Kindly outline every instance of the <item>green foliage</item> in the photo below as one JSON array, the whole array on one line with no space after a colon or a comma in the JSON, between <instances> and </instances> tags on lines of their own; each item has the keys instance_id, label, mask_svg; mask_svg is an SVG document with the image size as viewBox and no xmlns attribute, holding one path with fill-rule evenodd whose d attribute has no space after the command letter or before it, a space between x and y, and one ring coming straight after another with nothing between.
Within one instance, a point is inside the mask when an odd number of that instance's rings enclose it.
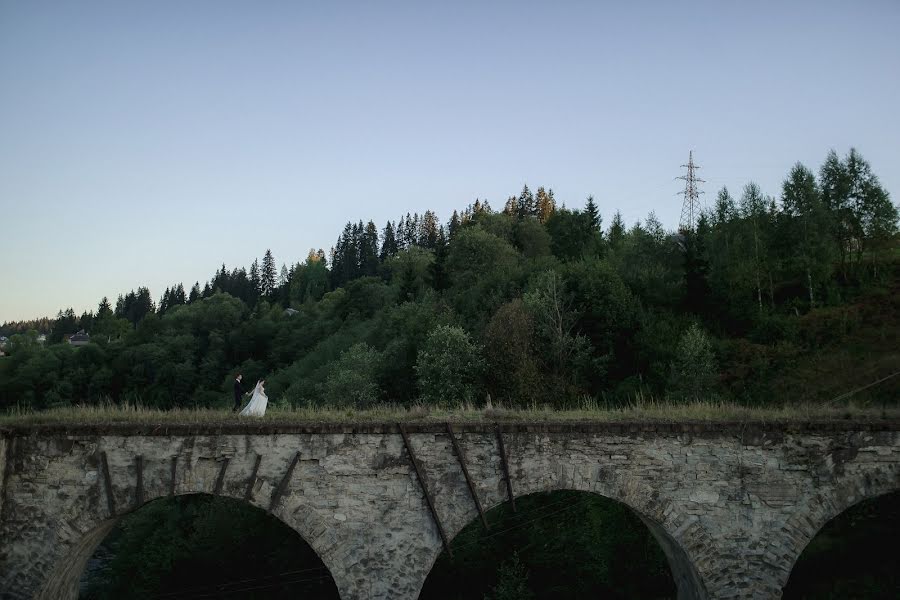
<instances>
[{"instance_id":1,"label":"green foliage","mask_svg":"<svg viewBox=\"0 0 900 600\"><path fill-rule=\"evenodd\" d=\"M363 342L352 346L341 354L339 359L329 366L329 372L325 381L321 386L321 400L329 406L342 407L347 406L363 409L375 405L379 400L379 389L377 378L380 368L381 354Z\"/></svg>"},{"instance_id":2,"label":"green foliage","mask_svg":"<svg viewBox=\"0 0 900 600\"><path fill-rule=\"evenodd\" d=\"M447 292L461 319L474 324L483 324L496 309L514 295L520 275L519 254L510 243L484 230L479 226L465 228L456 236L450 247L446 262L451 287Z\"/></svg>"},{"instance_id":3,"label":"green foliage","mask_svg":"<svg viewBox=\"0 0 900 600\"><path fill-rule=\"evenodd\" d=\"M686 399L697 400L707 400L717 378L717 371L715 359L710 340L704 331L698 325L694 324L681 336L672 365L672 372L670 382L670 389L673 395Z\"/></svg>"},{"instance_id":4,"label":"green foliage","mask_svg":"<svg viewBox=\"0 0 900 600\"><path fill-rule=\"evenodd\" d=\"M397 289L397 296L400 301L411 301L421 298L432 286L433 268L435 261L435 252L415 246L400 251L385 261L384 270L388 275L392 285Z\"/></svg>"},{"instance_id":5,"label":"green foliage","mask_svg":"<svg viewBox=\"0 0 900 600\"><path fill-rule=\"evenodd\" d=\"M481 199L454 215L444 228L431 210L387 222L380 235L373 222L347 222L330 256L312 249L302 263L284 266L278 278L271 251L248 269L220 267L205 285L194 283L188 296L180 282L168 287L157 308L145 286L119 297L114 307L104 297L95 313L61 310L55 319L2 324L0 331L9 336L0 371L0 407L45 407L129 401L157 408L229 406L230 381L240 369L249 379L266 378L271 400L291 405L397 403L474 401L487 393L504 405L570 407L586 402L620 404L644 397L712 395L747 404L794 398L826 400L900 369L897 339L900 270L896 209L867 162L854 149L844 158L830 153L817 176L798 163L781 186L781 205L751 182L736 201L724 187L694 231L668 232L653 214L628 229L617 211L605 233L598 205L591 197L580 211L557 207L552 190L523 188L499 214ZM461 389L443 384L465 352L428 363L427 337L440 326L464 327L480 370L463 374ZM694 378L680 362L682 337L693 322L709 333L721 376ZM82 328L91 333L91 344L75 349L62 340ZM891 382L861 396L872 400L891 398ZM45 345L29 329L49 334Z\"/></svg>"},{"instance_id":6,"label":"green foliage","mask_svg":"<svg viewBox=\"0 0 900 600\"><path fill-rule=\"evenodd\" d=\"M419 380L422 401L429 404L454 406L475 401L478 396L479 387L478 381L483 369L483 360L480 347L473 343L468 335L462 328L446 325L438 325L430 333L419 351L416 363L416 370Z\"/></svg>"},{"instance_id":7,"label":"green foliage","mask_svg":"<svg viewBox=\"0 0 900 600\"><path fill-rule=\"evenodd\" d=\"M483 338L487 369L487 387L493 399L498 400L507 406L528 405L540 398L543 386L540 367L533 353L534 337L534 320L531 314L520 299L515 299L499 308L486 327Z\"/></svg>"},{"instance_id":8,"label":"green foliage","mask_svg":"<svg viewBox=\"0 0 900 600\"><path fill-rule=\"evenodd\" d=\"M104 566L94 572L89 565L85 577L86 589L79 597L85 600L149 599L164 596L212 594L245 599L282 598L338 599L337 590L326 569L310 547L292 530L275 518L258 509L229 498L198 495L157 500L124 517L93 555ZM300 578L283 575L306 567L309 577ZM248 579L257 583L257 590L245 584Z\"/></svg>"},{"instance_id":9,"label":"green foliage","mask_svg":"<svg viewBox=\"0 0 900 600\"><path fill-rule=\"evenodd\" d=\"M485 600L530 600L536 597L529 588L527 571L519 559L518 552L514 552L508 560L503 562L498 570L498 583L492 590L490 595L485 596Z\"/></svg>"},{"instance_id":10,"label":"green foliage","mask_svg":"<svg viewBox=\"0 0 900 600\"><path fill-rule=\"evenodd\" d=\"M478 520L471 523L456 536L452 543L453 557L443 554L437 559L419 597L431 600L454 600L466 598L499 597L500 592L533 594L525 597L569 599L592 598L609 598L618 599L675 597L675 585L664 554L648 529L626 506L600 496L582 492L559 491L518 497L516 514L505 504L491 510L486 514L492 529L486 532Z\"/></svg>"}]
</instances>

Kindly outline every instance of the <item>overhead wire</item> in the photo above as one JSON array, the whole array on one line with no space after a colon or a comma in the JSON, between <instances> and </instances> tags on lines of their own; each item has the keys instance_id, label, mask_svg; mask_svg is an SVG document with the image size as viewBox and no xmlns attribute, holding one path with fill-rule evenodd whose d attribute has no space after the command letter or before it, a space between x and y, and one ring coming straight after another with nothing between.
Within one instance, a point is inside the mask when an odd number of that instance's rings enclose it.
<instances>
[{"instance_id":1,"label":"overhead wire","mask_svg":"<svg viewBox=\"0 0 900 600\"><path fill-rule=\"evenodd\" d=\"M205 598L245 591L254 591L260 589L267 589L279 586L323 580L332 578L331 574L327 573L321 576L291 581L277 581L262 585L229 589L224 588L263 581L270 579L320 570L328 570L324 565L317 567L283 572L255 578L248 578L221 583L197 586L158 595L156 597L161 599L184 600L192 598ZM483 535L473 542L453 546L454 549L462 549L478 545L488 540L546 518L577 508L577 504L571 503L569 497L561 500L544 505L531 510L517 513L520 517L538 514L532 518L517 523L507 528ZM553 509L564 504L569 505L557 510Z\"/></svg>"}]
</instances>

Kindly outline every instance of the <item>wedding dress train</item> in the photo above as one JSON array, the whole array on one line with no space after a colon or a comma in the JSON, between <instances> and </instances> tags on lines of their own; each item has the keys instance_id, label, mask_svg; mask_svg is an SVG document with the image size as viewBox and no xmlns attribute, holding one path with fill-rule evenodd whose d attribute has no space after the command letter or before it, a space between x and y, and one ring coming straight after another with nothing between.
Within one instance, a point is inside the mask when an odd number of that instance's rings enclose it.
<instances>
[{"instance_id":1,"label":"wedding dress train","mask_svg":"<svg viewBox=\"0 0 900 600\"><path fill-rule=\"evenodd\" d=\"M246 407L240 412L240 416L264 416L266 409L268 400L263 388L262 382L258 382L255 388L250 401Z\"/></svg>"}]
</instances>

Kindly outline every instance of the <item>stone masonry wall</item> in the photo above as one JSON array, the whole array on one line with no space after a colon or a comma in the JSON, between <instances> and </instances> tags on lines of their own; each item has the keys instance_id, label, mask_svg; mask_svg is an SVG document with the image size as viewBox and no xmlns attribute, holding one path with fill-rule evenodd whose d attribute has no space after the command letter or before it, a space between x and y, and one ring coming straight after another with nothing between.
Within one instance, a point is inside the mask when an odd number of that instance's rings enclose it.
<instances>
[{"instance_id":1,"label":"stone masonry wall","mask_svg":"<svg viewBox=\"0 0 900 600\"><path fill-rule=\"evenodd\" d=\"M301 535L321 557L345 600L382 599L415 600L443 544L398 431L395 425L342 425L292 428L248 427L143 429L39 428L9 432L10 444L0 445L0 465L6 465L0 510L0 599L77 597L77 583L88 557L121 515L155 499L174 494L215 493L222 473L220 495L245 500L266 511L292 463L296 463L272 512ZM649 527L667 553L682 598L779 598L795 560L825 522L862 499L900 489L900 424L799 426L595 424L562 425L521 424L501 426L515 496L565 489L597 493L629 505ZM409 438L435 502L436 511L450 539L478 515L444 425L408 425ZM508 500L496 433L491 425L456 425L456 437L485 511ZM106 457L112 495L108 496L102 456ZM256 483L249 484L259 456Z\"/></svg>"},{"instance_id":2,"label":"stone masonry wall","mask_svg":"<svg viewBox=\"0 0 900 600\"><path fill-rule=\"evenodd\" d=\"M7 443L8 445L7 437L0 431L0 523L2 523L3 514L4 512L3 507L4 499L5 479L7 463Z\"/></svg>"}]
</instances>

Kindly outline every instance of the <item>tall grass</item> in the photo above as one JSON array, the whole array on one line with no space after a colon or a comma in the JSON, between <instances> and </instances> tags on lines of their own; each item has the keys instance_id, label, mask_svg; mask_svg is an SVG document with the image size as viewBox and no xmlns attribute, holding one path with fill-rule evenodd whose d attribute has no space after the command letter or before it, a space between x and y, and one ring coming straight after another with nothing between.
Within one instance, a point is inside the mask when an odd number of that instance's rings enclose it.
<instances>
[{"instance_id":1,"label":"tall grass","mask_svg":"<svg viewBox=\"0 0 900 600\"><path fill-rule=\"evenodd\" d=\"M778 422L843 421L850 420L867 421L900 419L900 408L883 409L850 403L837 406L802 404L763 408L753 408L725 402L704 401L676 404L652 398L639 397L626 406L608 407L587 396L573 409L557 410L549 406L507 407L496 403L488 407L465 406L459 407L437 407L418 404L408 407L392 404L386 404L363 410L349 408L272 406L263 417L241 417L229 410L210 408L181 408L164 410L143 406L137 403L114 404L107 402L99 405L60 407L42 411L36 411L20 407L0 415L0 426L133 424L138 425L203 425L252 424L379 423L406 422L429 423L457 422L462 423L497 422L648 422L653 423Z\"/></svg>"}]
</instances>

